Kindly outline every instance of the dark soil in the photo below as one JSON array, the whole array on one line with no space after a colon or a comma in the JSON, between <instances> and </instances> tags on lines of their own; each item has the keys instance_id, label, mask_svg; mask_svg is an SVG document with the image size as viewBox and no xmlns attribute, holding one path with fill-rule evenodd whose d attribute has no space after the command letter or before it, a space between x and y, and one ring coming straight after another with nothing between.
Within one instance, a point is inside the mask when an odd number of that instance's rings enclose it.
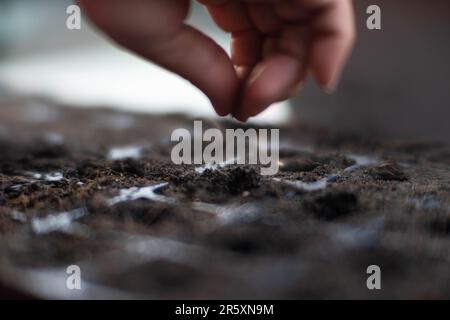
<instances>
[{"instance_id":1,"label":"dark soil","mask_svg":"<svg viewBox=\"0 0 450 320\"><path fill-rule=\"evenodd\" d=\"M356 195L352 193L346 192L331 192L324 195L321 195L315 198L310 201L306 201L305 206L306 210L312 212L318 219L331 220L339 218L353 213L357 210L358 204L358 199Z\"/></svg>"},{"instance_id":2,"label":"dark soil","mask_svg":"<svg viewBox=\"0 0 450 320\"><path fill-rule=\"evenodd\" d=\"M120 113L112 110L63 108L41 100L19 99L3 102L0 107L0 283L17 293L45 298L316 298L450 298L450 148L421 141L378 141L349 136L338 136L324 129L291 124L281 129L280 172L276 177L261 177L259 167L231 165L215 170L208 169L200 174L193 165L175 166L170 159L170 133L177 128L192 128L193 120L178 116L161 117ZM80 265L86 289L82 293L60 290L65 286L67 266ZM367 266L377 264L382 269L382 291L371 291L366 288ZM140 146L140 156L114 160L109 156L113 147ZM139 196L117 200L118 195L166 182L153 192L148 189ZM237 123L224 121L217 125L221 129L236 127ZM217 126L206 121L205 126Z\"/></svg>"}]
</instances>

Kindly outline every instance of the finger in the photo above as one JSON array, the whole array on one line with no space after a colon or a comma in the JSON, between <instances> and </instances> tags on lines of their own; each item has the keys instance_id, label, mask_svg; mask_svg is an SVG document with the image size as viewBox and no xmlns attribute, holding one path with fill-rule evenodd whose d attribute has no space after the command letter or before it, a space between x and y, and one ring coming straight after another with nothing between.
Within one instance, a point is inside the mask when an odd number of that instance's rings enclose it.
<instances>
[{"instance_id":1,"label":"finger","mask_svg":"<svg viewBox=\"0 0 450 320\"><path fill-rule=\"evenodd\" d=\"M240 120L244 120L261 112L273 103L284 100L296 93L304 80L306 75L307 63L307 50L308 42L307 33L303 26L291 26L285 27L280 39L268 38L265 45L265 59L255 68L245 89L241 105L235 116Z\"/></svg>"},{"instance_id":2,"label":"finger","mask_svg":"<svg viewBox=\"0 0 450 320\"><path fill-rule=\"evenodd\" d=\"M240 85L238 96L239 102L248 78L255 67L262 57L262 51L263 37L253 24L249 14L247 6L240 1L230 0L199 0L206 5L208 10L213 20L220 28L226 32L231 33L231 59L235 68ZM240 103L236 103L231 113L234 115L240 107Z\"/></svg>"},{"instance_id":3,"label":"finger","mask_svg":"<svg viewBox=\"0 0 450 320\"><path fill-rule=\"evenodd\" d=\"M147 50L146 47L134 49L137 53L178 74L191 82L208 96L214 108L219 115L224 116L230 114L235 106L239 84L232 62L226 52L212 40L190 26L184 25L173 40L163 41L158 48Z\"/></svg>"},{"instance_id":4,"label":"finger","mask_svg":"<svg viewBox=\"0 0 450 320\"><path fill-rule=\"evenodd\" d=\"M231 38L231 54L232 61L235 67L238 74L239 79L243 82L245 82L253 69L262 58L262 49L263 39L260 33L256 31L252 30L245 31L233 32Z\"/></svg>"},{"instance_id":5,"label":"finger","mask_svg":"<svg viewBox=\"0 0 450 320\"><path fill-rule=\"evenodd\" d=\"M305 72L305 64L301 62L298 58L286 54L280 53L271 56L255 68L249 81L246 89L244 93L241 106L234 114L237 119L244 122L249 118L261 112L275 102L285 99L286 97L301 80L304 76Z\"/></svg>"},{"instance_id":6,"label":"finger","mask_svg":"<svg viewBox=\"0 0 450 320\"><path fill-rule=\"evenodd\" d=\"M232 0L197 0L201 3L205 5L211 17L217 25L224 31L228 33L246 30L253 29L253 26L247 12L246 8L240 1Z\"/></svg>"},{"instance_id":7,"label":"finger","mask_svg":"<svg viewBox=\"0 0 450 320\"><path fill-rule=\"evenodd\" d=\"M128 43L134 40L137 42L155 38L168 38L176 33L187 17L190 1L188 0L130 0L126 1L120 0L77 0L83 11L95 24L99 28L115 36L119 36L123 34L123 38L128 38Z\"/></svg>"},{"instance_id":8,"label":"finger","mask_svg":"<svg viewBox=\"0 0 450 320\"><path fill-rule=\"evenodd\" d=\"M248 74L261 58L262 37L253 24L247 10L247 6L240 1L230 0L198 0L202 3L205 4L214 22L224 31L231 34L231 58L240 78L245 79Z\"/></svg>"},{"instance_id":9,"label":"finger","mask_svg":"<svg viewBox=\"0 0 450 320\"><path fill-rule=\"evenodd\" d=\"M312 71L319 85L327 91L330 92L334 91L339 81L342 70L351 52L355 38L355 34L354 15L352 5L350 0L333 0L321 10L312 23L313 36L310 53L310 60Z\"/></svg>"},{"instance_id":10,"label":"finger","mask_svg":"<svg viewBox=\"0 0 450 320\"><path fill-rule=\"evenodd\" d=\"M305 19L312 13L314 9L317 9L322 1L318 0L309 1L313 6L309 5L305 5L306 0L292 0L290 1L280 1L274 2L274 10L277 15L282 21L290 23L295 23Z\"/></svg>"},{"instance_id":11,"label":"finger","mask_svg":"<svg viewBox=\"0 0 450 320\"><path fill-rule=\"evenodd\" d=\"M259 31L265 35L272 36L277 36L282 30L283 25L281 20L276 14L272 5L265 3L249 3L247 6L251 18L253 23Z\"/></svg>"},{"instance_id":12,"label":"finger","mask_svg":"<svg viewBox=\"0 0 450 320\"><path fill-rule=\"evenodd\" d=\"M211 39L184 23L189 7L189 0L131 0L127 1L117 0L79 0L92 21L118 43L140 55L165 68L178 74L191 82L208 96L218 114L223 115L229 114L235 104L238 82L233 66L226 52Z\"/></svg>"},{"instance_id":13,"label":"finger","mask_svg":"<svg viewBox=\"0 0 450 320\"><path fill-rule=\"evenodd\" d=\"M246 84L255 67L262 58L262 53L263 39L260 33L254 30L234 32L232 34L231 46L232 48L232 60L235 67L238 78L240 82L239 94L237 95L238 100L232 111L232 115L235 116L239 109L242 108L240 102L246 89Z\"/></svg>"}]
</instances>

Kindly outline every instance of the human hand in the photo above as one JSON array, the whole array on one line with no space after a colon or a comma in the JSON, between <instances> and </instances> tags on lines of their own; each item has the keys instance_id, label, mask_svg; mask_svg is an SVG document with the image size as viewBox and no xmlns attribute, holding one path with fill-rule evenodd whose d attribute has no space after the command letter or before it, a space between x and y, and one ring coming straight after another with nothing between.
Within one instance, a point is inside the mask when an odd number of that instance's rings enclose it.
<instances>
[{"instance_id":1,"label":"human hand","mask_svg":"<svg viewBox=\"0 0 450 320\"><path fill-rule=\"evenodd\" d=\"M273 103L289 98L297 93L309 72L314 75L319 85L327 91L332 91L336 86L342 69L351 50L355 35L354 20L351 0L197 0L206 6L211 16L218 26L231 34L231 58L213 40L185 23L191 0L77 0L95 24L119 44L189 80L207 95L219 116L231 114L243 122L261 112Z\"/></svg>"}]
</instances>

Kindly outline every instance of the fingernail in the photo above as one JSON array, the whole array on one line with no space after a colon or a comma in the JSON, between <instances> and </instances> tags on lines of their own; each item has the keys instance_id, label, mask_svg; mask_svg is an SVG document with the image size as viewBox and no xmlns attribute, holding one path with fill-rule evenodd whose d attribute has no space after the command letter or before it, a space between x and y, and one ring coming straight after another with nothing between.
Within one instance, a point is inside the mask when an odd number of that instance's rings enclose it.
<instances>
[{"instance_id":1,"label":"fingernail","mask_svg":"<svg viewBox=\"0 0 450 320\"><path fill-rule=\"evenodd\" d=\"M249 117L247 116L239 115L235 115L232 117L238 121L245 123L247 121Z\"/></svg>"},{"instance_id":2,"label":"fingernail","mask_svg":"<svg viewBox=\"0 0 450 320\"><path fill-rule=\"evenodd\" d=\"M328 94L333 94L336 90L339 84L341 75L341 71L336 71L329 82L324 86L323 90Z\"/></svg>"},{"instance_id":3,"label":"fingernail","mask_svg":"<svg viewBox=\"0 0 450 320\"><path fill-rule=\"evenodd\" d=\"M218 104L213 103L212 99L211 102L211 104L214 108L216 112L220 117L224 117L230 114L230 111L222 105L219 108Z\"/></svg>"},{"instance_id":4,"label":"fingernail","mask_svg":"<svg viewBox=\"0 0 450 320\"><path fill-rule=\"evenodd\" d=\"M240 122L245 123L246 122L248 118L246 117L236 117L236 121L237 120Z\"/></svg>"},{"instance_id":5,"label":"fingernail","mask_svg":"<svg viewBox=\"0 0 450 320\"><path fill-rule=\"evenodd\" d=\"M330 95L334 94L334 93L336 90L336 85L334 84L330 84L332 85L328 85L325 87L323 89L325 93Z\"/></svg>"},{"instance_id":6,"label":"fingernail","mask_svg":"<svg viewBox=\"0 0 450 320\"><path fill-rule=\"evenodd\" d=\"M247 80L251 73L251 68L247 67L239 66L235 66L236 73L238 77L238 78L241 82L245 82Z\"/></svg>"},{"instance_id":7,"label":"fingernail","mask_svg":"<svg viewBox=\"0 0 450 320\"><path fill-rule=\"evenodd\" d=\"M301 81L289 91L287 99L294 96L298 95L300 92L304 87L304 81Z\"/></svg>"},{"instance_id":8,"label":"fingernail","mask_svg":"<svg viewBox=\"0 0 450 320\"><path fill-rule=\"evenodd\" d=\"M250 75L248 81L248 83L252 83L257 79L258 79L261 74L263 73L264 69L265 69L263 64L261 62L260 64L256 66Z\"/></svg>"}]
</instances>

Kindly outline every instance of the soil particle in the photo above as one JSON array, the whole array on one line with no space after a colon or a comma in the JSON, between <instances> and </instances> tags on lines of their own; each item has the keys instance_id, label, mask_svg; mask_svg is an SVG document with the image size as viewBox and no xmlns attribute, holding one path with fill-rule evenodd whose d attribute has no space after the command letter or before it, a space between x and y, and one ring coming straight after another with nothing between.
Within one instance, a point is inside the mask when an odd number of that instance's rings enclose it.
<instances>
[{"instance_id":1,"label":"soil particle","mask_svg":"<svg viewBox=\"0 0 450 320\"><path fill-rule=\"evenodd\" d=\"M253 168L236 167L236 168L227 171L225 179L224 185L228 192L235 195L247 190L251 190L260 186L261 179L257 169ZM213 174L211 179L213 183L218 183L223 180Z\"/></svg>"},{"instance_id":2,"label":"soil particle","mask_svg":"<svg viewBox=\"0 0 450 320\"><path fill-rule=\"evenodd\" d=\"M148 161L146 165L146 177L149 179L161 180L170 181L173 183L177 184L187 180L185 177L188 173L192 173L194 171L192 166L187 165L173 166L171 162L166 160L167 161Z\"/></svg>"},{"instance_id":3,"label":"soil particle","mask_svg":"<svg viewBox=\"0 0 450 320\"><path fill-rule=\"evenodd\" d=\"M17 230L17 229L21 224L20 222L13 219L13 214L11 210L3 208L0 208L0 234L4 234L11 233Z\"/></svg>"},{"instance_id":4,"label":"soil particle","mask_svg":"<svg viewBox=\"0 0 450 320\"><path fill-rule=\"evenodd\" d=\"M136 201L122 202L113 207L110 214L116 219L127 220L131 220L144 225L147 226L155 225L163 222L174 221L187 224L189 220L183 217L182 213L168 204L160 203L150 203L144 200L138 200Z\"/></svg>"},{"instance_id":5,"label":"soil particle","mask_svg":"<svg viewBox=\"0 0 450 320\"><path fill-rule=\"evenodd\" d=\"M195 199L205 201L225 201L231 195L239 195L245 191L249 191L260 187L262 178L259 174L259 168L244 166L232 166L215 170L206 169L202 174L197 174L193 172L177 177L173 177L172 181L181 188L184 195L191 199Z\"/></svg>"},{"instance_id":6,"label":"soil particle","mask_svg":"<svg viewBox=\"0 0 450 320\"><path fill-rule=\"evenodd\" d=\"M353 213L357 210L358 206L358 199L356 195L352 193L346 192L329 192L324 195L318 196L312 200L307 201L305 204L306 209L313 213L316 218L326 220L332 220L343 217Z\"/></svg>"},{"instance_id":7,"label":"soil particle","mask_svg":"<svg viewBox=\"0 0 450 320\"><path fill-rule=\"evenodd\" d=\"M144 292L151 288L159 293L160 297L166 297L167 293L171 297L176 297L185 290L189 291L192 288L207 280L204 273L193 267L178 263L161 259L140 265L131 269L131 270L120 277L107 279L107 283L111 286L133 290L139 289ZM151 274L151 277L142 277L146 274Z\"/></svg>"},{"instance_id":8,"label":"soil particle","mask_svg":"<svg viewBox=\"0 0 450 320\"><path fill-rule=\"evenodd\" d=\"M33 236L25 240L28 247L13 246L11 250L14 254L15 262L25 266L41 267L54 266L62 266L66 267L76 261L78 261L84 257L89 257L109 248L108 244L105 248L105 243L100 241L95 242L90 239L86 239L60 232L54 232L38 236Z\"/></svg>"},{"instance_id":9,"label":"soil particle","mask_svg":"<svg viewBox=\"0 0 450 320\"><path fill-rule=\"evenodd\" d=\"M130 158L127 159L123 161L118 161L114 162L112 166L113 170L119 173L124 174L135 175L139 177L144 177L145 175L145 167L143 163L137 160Z\"/></svg>"},{"instance_id":10,"label":"soil particle","mask_svg":"<svg viewBox=\"0 0 450 320\"><path fill-rule=\"evenodd\" d=\"M103 166L99 163L101 162L94 160L90 159L86 159L81 161L81 162L77 164L77 171L78 175L82 178L87 178L94 179L99 175L99 171L103 169Z\"/></svg>"},{"instance_id":11,"label":"soil particle","mask_svg":"<svg viewBox=\"0 0 450 320\"><path fill-rule=\"evenodd\" d=\"M297 160L293 159L295 160L290 160L285 162L281 167L280 170L284 172L300 172L311 171L318 167L321 164L311 159L305 159Z\"/></svg>"},{"instance_id":12,"label":"soil particle","mask_svg":"<svg viewBox=\"0 0 450 320\"><path fill-rule=\"evenodd\" d=\"M258 227L250 226L234 226L224 227L211 234L208 234L209 244L220 247L236 253L245 255L266 254L283 254L292 253L299 247L300 243L299 241L293 242L289 240L293 237L298 238L293 232L292 228L283 228L275 226L259 225Z\"/></svg>"},{"instance_id":13,"label":"soil particle","mask_svg":"<svg viewBox=\"0 0 450 320\"><path fill-rule=\"evenodd\" d=\"M450 217L439 217L434 219L429 223L428 228L432 234L435 234L445 236L449 236L450 234Z\"/></svg>"},{"instance_id":14,"label":"soil particle","mask_svg":"<svg viewBox=\"0 0 450 320\"><path fill-rule=\"evenodd\" d=\"M403 172L399 165L392 161L385 161L378 166L373 168L369 171L371 176L376 180L393 181L407 181L408 179L407 175Z\"/></svg>"},{"instance_id":15,"label":"soil particle","mask_svg":"<svg viewBox=\"0 0 450 320\"><path fill-rule=\"evenodd\" d=\"M29 151L31 156L37 158L60 158L64 157L68 155L68 151L64 145L51 143L45 140L36 140L29 149Z\"/></svg>"}]
</instances>

